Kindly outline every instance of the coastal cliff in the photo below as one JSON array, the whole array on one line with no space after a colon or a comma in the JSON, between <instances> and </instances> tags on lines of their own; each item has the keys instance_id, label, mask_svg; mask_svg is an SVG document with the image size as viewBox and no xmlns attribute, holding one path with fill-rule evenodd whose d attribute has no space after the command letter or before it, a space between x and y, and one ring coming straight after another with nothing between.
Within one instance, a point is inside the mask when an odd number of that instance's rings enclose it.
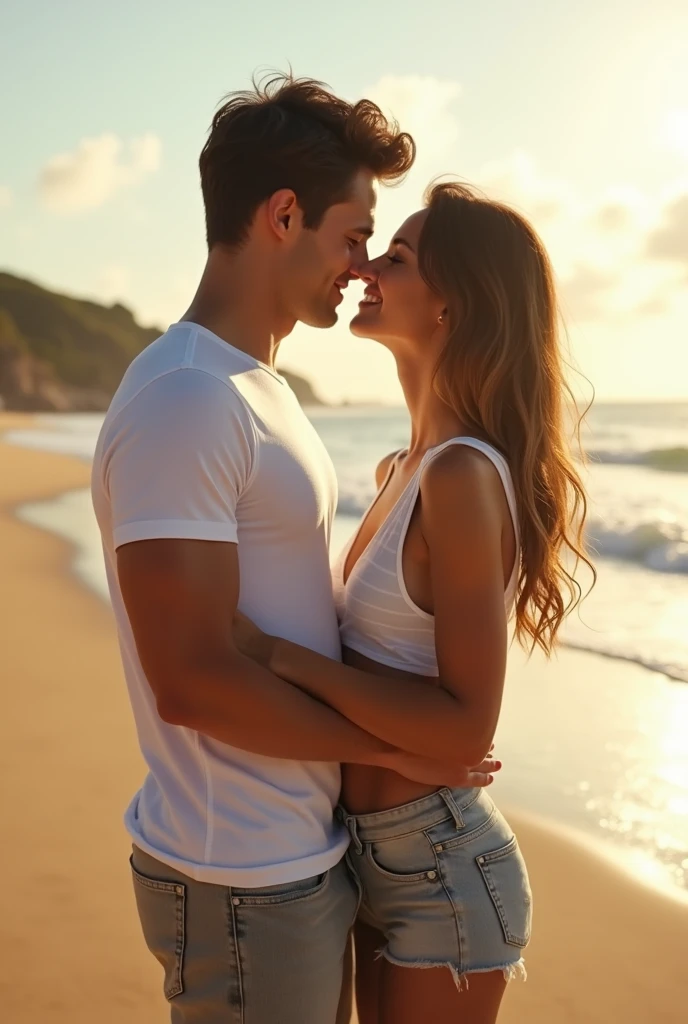
<instances>
[{"instance_id":1,"label":"coastal cliff","mask_svg":"<svg viewBox=\"0 0 688 1024\"><path fill-rule=\"evenodd\" d=\"M0 273L0 407L11 411L46 412L104 412L128 365L136 355L163 332L158 327L142 327L129 309L119 303L109 306L57 293L9 273ZM309 382L300 376L281 369L302 405L323 405Z\"/></svg>"}]
</instances>

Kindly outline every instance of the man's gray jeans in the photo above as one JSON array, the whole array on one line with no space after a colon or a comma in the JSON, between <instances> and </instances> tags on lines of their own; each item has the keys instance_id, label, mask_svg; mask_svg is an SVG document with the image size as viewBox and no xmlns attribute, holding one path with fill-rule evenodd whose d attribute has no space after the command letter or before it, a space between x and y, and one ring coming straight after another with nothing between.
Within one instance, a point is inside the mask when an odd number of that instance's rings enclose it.
<instances>
[{"instance_id":1,"label":"man's gray jeans","mask_svg":"<svg viewBox=\"0 0 688 1024\"><path fill-rule=\"evenodd\" d=\"M164 992L171 1009L171 1024L348 1024L351 1010L351 962L348 941L358 907L359 894L343 861L324 875L290 883L256 889L229 887L196 881L134 847L131 862L135 895L146 945L164 968Z\"/></svg>"}]
</instances>

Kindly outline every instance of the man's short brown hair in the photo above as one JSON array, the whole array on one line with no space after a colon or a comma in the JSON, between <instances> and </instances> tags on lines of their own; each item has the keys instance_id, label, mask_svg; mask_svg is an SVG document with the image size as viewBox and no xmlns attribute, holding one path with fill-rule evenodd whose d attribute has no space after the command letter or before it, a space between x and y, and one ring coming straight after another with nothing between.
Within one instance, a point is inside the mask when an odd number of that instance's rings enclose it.
<instances>
[{"instance_id":1,"label":"man's short brown hair","mask_svg":"<svg viewBox=\"0 0 688 1024\"><path fill-rule=\"evenodd\" d=\"M259 205L275 192L284 188L293 189L303 213L305 227L316 228L329 207L348 198L352 178L364 168L384 183L396 182L409 170L415 157L415 145L410 135L400 132L397 123L386 118L376 103L364 99L353 105L335 96L320 82L280 74L254 85L254 91L233 93L214 116L210 133L200 157L201 182L205 208L208 248L220 242L234 248L244 241Z\"/></svg>"}]
</instances>

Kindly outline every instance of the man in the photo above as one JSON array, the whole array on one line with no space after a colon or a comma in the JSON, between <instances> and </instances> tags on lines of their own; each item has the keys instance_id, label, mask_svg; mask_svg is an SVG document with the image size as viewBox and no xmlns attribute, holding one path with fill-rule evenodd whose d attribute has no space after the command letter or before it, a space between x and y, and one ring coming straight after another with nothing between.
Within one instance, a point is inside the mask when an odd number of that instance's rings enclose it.
<instances>
[{"instance_id":1,"label":"man","mask_svg":"<svg viewBox=\"0 0 688 1024\"><path fill-rule=\"evenodd\" d=\"M174 1023L331 1024L336 1020L347 939L359 901L342 859L349 839L333 820L341 761L386 765L420 780L440 783L437 766L391 748L240 654L232 642L232 617L238 606L261 627L337 659L340 642L330 584L328 540L337 497L332 463L285 381L273 370L277 348L298 320L320 328L334 325L343 290L366 257L366 242L372 232L376 181L393 182L409 170L414 144L369 101L350 106L317 83L283 77L253 92L234 95L216 114L200 162L209 255L200 285L187 314L131 364L105 418L93 465L93 491L125 673L148 774L126 813L137 905L147 946L165 968L164 988Z\"/></svg>"}]
</instances>

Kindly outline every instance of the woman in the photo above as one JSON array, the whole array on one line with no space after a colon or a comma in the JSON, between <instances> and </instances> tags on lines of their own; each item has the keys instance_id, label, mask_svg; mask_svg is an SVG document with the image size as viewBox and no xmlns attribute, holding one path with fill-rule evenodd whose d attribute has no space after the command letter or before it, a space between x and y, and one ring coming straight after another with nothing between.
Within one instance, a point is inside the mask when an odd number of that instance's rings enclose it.
<instances>
[{"instance_id":1,"label":"woman","mask_svg":"<svg viewBox=\"0 0 688 1024\"><path fill-rule=\"evenodd\" d=\"M551 267L541 241L523 217L461 185L441 183L430 190L426 207L406 220L387 252L364 267L365 296L351 325L352 333L383 343L394 355L413 424L409 448L385 457L377 471L378 495L333 573L345 660L342 666L289 642L263 636L244 620L237 625L240 644L276 672L396 747L467 765L478 764L489 752L499 716L505 674L508 616L515 609L515 635L525 645L551 651L564 615L579 600L579 589L563 560L567 553L586 560L580 543L586 504L582 486L566 451L564 419L566 390L557 336L557 314ZM344 766L341 815L352 835L349 860L363 897L356 931L357 997L361 1024L412 1024L459 1019L471 1024L494 1024L507 981L524 973L522 954L531 932L531 896L526 869L512 831L484 789L436 790L377 767Z\"/></svg>"}]
</instances>

